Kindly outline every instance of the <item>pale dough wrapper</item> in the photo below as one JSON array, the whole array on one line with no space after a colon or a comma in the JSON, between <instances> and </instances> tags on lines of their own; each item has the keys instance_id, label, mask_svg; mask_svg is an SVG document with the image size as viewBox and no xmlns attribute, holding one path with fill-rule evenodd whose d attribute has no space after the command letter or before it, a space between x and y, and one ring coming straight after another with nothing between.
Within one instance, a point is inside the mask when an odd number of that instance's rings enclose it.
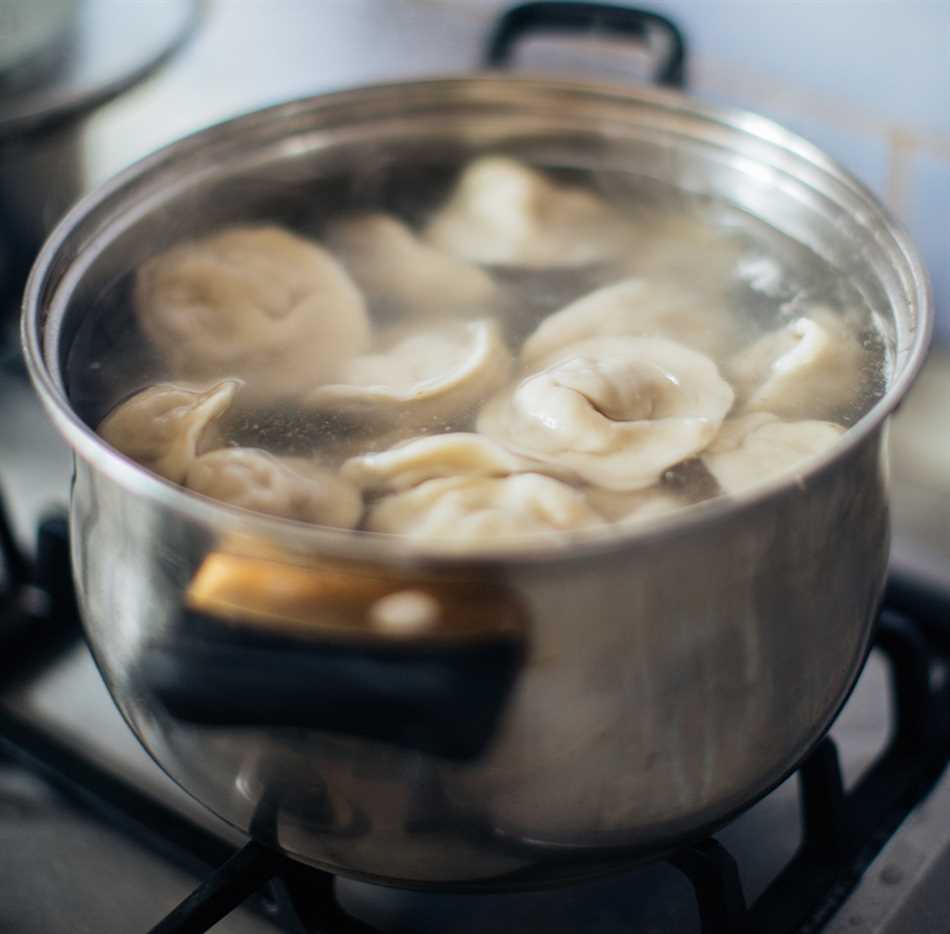
<instances>
[{"instance_id":1,"label":"pale dough wrapper","mask_svg":"<svg viewBox=\"0 0 950 934\"><path fill-rule=\"evenodd\" d=\"M809 420L785 423L772 414L761 412L754 412L725 422L716 438L703 454L703 463L725 493L736 494L791 471L812 457L833 446L845 431L842 426L824 421Z\"/></svg>"},{"instance_id":2,"label":"pale dough wrapper","mask_svg":"<svg viewBox=\"0 0 950 934\"><path fill-rule=\"evenodd\" d=\"M261 449L232 447L216 450L198 457L190 466L184 484L195 492L232 505L280 517L342 528L354 528L362 516L362 498L356 488L333 472L305 458L278 457Z\"/></svg>"},{"instance_id":3,"label":"pale dough wrapper","mask_svg":"<svg viewBox=\"0 0 950 934\"><path fill-rule=\"evenodd\" d=\"M584 189L559 185L518 161L503 156L486 156L475 160L465 169L445 204L431 218L424 232L425 238L439 248L475 263L532 268L571 267L600 262L624 251L632 239L631 228L624 218L600 197Z\"/></svg>"},{"instance_id":4,"label":"pale dough wrapper","mask_svg":"<svg viewBox=\"0 0 950 934\"><path fill-rule=\"evenodd\" d=\"M711 217L695 214L651 218L649 225L649 236L642 238L620 265L627 274L670 282L687 281L693 291L705 295L707 306L716 295L721 296L738 277L746 250L734 232Z\"/></svg>"},{"instance_id":5,"label":"pale dough wrapper","mask_svg":"<svg viewBox=\"0 0 950 934\"><path fill-rule=\"evenodd\" d=\"M614 490L629 491L653 486L667 468L702 451L713 440L733 401L733 393L710 358L663 338L601 337L578 342L539 363L548 365L492 398L479 414L478 429L515 452L570 471L588 483Z\"/></svg>"},{"instance_id":6,"label":"pale dough wrapper","mask_svg":"<svg viewBox=\"0 0 950 934\"><path fill-rule=\"evenodd\" d=\"M594 337L623 336L643 336L669 338L704 353L715 353L728 345L734 334L734 323L728 309L723 306L715 307L710 299L672 283L638 278L627 278L587 294L547 317L523 344L522 360L530 366L540 359L579 341Z\"/></svg>"},{"instance_id":7,"label":"pale dough wrapper","mask_svg":"<svg viewBox=\"0 0 950 934\"><path fill-rule=\"evenodd\" d=\"M342 261L353 278L370 298L399 314L432 316L436 315L483 314L496 303L498 290L491 276L483 270L420 239L405 224L393 217L382 214L368 214L339 219L329 227L324 241Z\"/></svg>"},{"instance_id":8,"label":"pale dough wrapper","mask_svg":"<svg viewBox=\"0 0 950 934\"><path fill-rule=\"evenodd\" d=\"M366 525L369 530L401 534L414 541L434 541L469 548L502 542L513 543L523 539L528 545L532 536L542 535L547 543L553 535L606 527L603 518L590 506L584 493L554 478L532 473L524 473L501 478L473 477L456 477L429 480L409 489L383 498L369 509Z\"/></svg>"},{"instance_id":9,"label":"pale dough wrapper","mask_svg":"<svg viewBox=\"0 0 950 934\"><path fill-rule=\"evenodd\" d=\"M156 384L137 393L115 408L99 425L98 433L108 443L149 470L175 483L182 483L191 464L198 455L220 443L215 431L215 423L230 407L241 384L235 380L226 380L208 388L198 388L166 383Z\"/></svg>"},{"instance_id":10,"label":"pale dough wrapper","mask_svg":"<svg viewBox=\"0 0 950 934\"><path fill-rule=\"evenodd\" d=\"M138 271L135 287L136 308L144 332L159 350L175 376L196 381L236 375L247 382L242 400L264 401L291 398L321 382L332 379L345 362L369 344L369 322L363 298L339 262L322 248L276 226L231 228L203 239L183 243L146 262Z\"/></svg>"},{"instance_id":11,"label":"pale dough wrapper","mask_svg":"<svg viewBox=\"0 0 950 934\"><path fill-rule=\"evenodd\" d=\"M687 501L673 493L658 487L652 487L631 492L621 492L600 488L591 488L587 494L588 501L593 508L609 522L615 525L624 527L648 523L680 510L689 505Z\"/></svg>"},{"instance_id":12,"label":"pale dough wrapper","mask_svg":"<svg viewBox=\"0 0 950 934\"><path fill-rule=\"evenodd\" d=\"M845 323L830 311L818 308L779 330L764 336L734 356L727 366L727 372L746 411L766 411L787 418L833 418L855 401L861 386L864 351Z\"/></svg>"},{"instance_id":13,"label":"pale dough wrapper","mask_svg":"<svg viewBox=\"0 0 950 934\"><path fill-rule=\"evenodd\" d=\"M382 452L362 454L351 458L342 465L341 475L362 489L379 490L403 490L429 480L456 476L473 477L500 476L537 469L537 463L517 455L483 435L469 432L454 432L412 439Z\"/></svg>"},{"instance_id":14,"label":"pale dough wrapper","mask_svg":"<svg viewBox=\"0 0 950 934\"><path fill-rule=\"evenodd\" d=\"M398 422L403 428L427 424L462 413L505 382L511 371L511 357L492 320L453 323L410 333L380 352L352 358L344 369L340 382L316 388L301 400L304 407L350 416L369 424Z\"/></svg>"}]
</instances>

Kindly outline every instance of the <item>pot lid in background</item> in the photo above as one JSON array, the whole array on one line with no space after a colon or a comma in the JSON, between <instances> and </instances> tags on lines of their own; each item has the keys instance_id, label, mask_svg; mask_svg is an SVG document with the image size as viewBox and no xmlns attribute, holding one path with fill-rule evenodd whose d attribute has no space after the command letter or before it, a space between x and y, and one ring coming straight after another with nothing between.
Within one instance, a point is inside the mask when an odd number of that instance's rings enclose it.
<instances>
[{"instance_id":1,"label":"pot lid in background","mask_svg":"<svg viewBox=\"0 0 950 934\"><path fill-rule=\"evenodd\" d=\"M8 95L38 81L55 65L62 53L65 44L74 27L78 0L0 0L0 94Z\"/></svg>"},{"instance_id":2,"label":"pot lid in background","mask_svg":"<svg viewBox=\"0 0 950 934\"><path fill-rule=\"evenodd\" d=\"M10 32L21 31L18 47L0 47L0 139L25 134L80 113L116 95L144 77L165 60L194 30L198 17L198 0L162 0L156 3L130 2L126 0L1 0L0 5L0 27L6 21Z\"/></svg>"}]
</instances>

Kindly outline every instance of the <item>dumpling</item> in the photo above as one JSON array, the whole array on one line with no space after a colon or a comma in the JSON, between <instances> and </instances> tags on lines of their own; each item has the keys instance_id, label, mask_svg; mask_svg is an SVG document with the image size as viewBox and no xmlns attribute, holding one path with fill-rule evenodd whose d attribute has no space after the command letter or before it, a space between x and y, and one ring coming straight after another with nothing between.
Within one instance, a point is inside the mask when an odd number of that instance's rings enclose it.
<instances>
[{"instance_id":1,"label":"dumpling","mask_svg":"<svg viewBox=\"0 0 950 934\"><path fill-rule=\"evenodd\" d=\"M135 287L136 309L143 329L177 377L198 380L235 375L248 383L241 399L267 400L289 398L333 377L348 359L368 346L369 323L363 298L340 264L322 248L275 226L231 228L204 239L183 243L146 262L138 271Z\"/></svg>"},{"instance_id":2,"label":"dumpling","mask_svg":"<svg viewBox=\"0 0 950 934\"><path fill-rule=\"evenodd\" d=\"M323 525L352 528L359 523L362 513L362 497L354 486L327 469L305 458L277 457L261 449L232 447L217 450L200 456L189 466L184 484L195 492L232 505L277 516Z\"/></svg>"},{"instance_id":3,"label":"dumpling","mask_svg":"<svg viewBox=\"0 0 950 934\"><path fill-rule=\"evenodd\" d=\"M862 348L843 321L830 311L818 308L779 330L764 336L734 356L726 369L746 411L764 411L787 418L833 418L854 404L862 383Z\"/></svg>"},{"instance_id":4,"label":"dumpling","mask_svg":"<svg viewBox=\"0 0 950 934\"><path fill-rule=\"evenodd\" d=\"M493 321L480 320L471 322L455 322L425 330L410 332L379 352L353 358L342 371L340 382L319 387L303 398L303 405L313 409L352 416L365 424L398 422L403 427L419 426L463 413L480 399L504 383L510 373L511 357Z\"/></svg>"},{"instance_id":5,"label":"dumpling","mask_svg":"<svg viewBox=\"0 0 950 934\"><path fill-rule=\"evenodd\" d=\"M581 188L558 185L520 162L503 156L487 156L475 160L465 169L445 204L431 218L424 231L425 238L439 248L470 261L483 264L537 268L578 266L602 261L623 251L630 239L630 229L624 219L597 195Z\"/></svg>"},{"instance_id":6,"label":"dumpling","mask_svg":"<svg viewBox=\"0 0 950 934\"><path fill-rule=\"evenodd\" d=\"M628 492L621 492L600 488L591 488L587 493L588 502L606 520L616 525L625 526L637 525L651 522L684 508L689 503L674 493L659 487L650 488Z\"/></svg>"},{"instance_id":7,"label":"dumpling","mask_svg":"<svg viewBox=\"0 0 950 934\"><path fill-rule=\"evenodd\" d=\"M232 404L241 382L234 380L226 380L207 388L196 388L167 383L158 384L140 391L114 409L99 425L98 432L103 439L124 454L155 473L175 483L182 483L191 464L198 455L222 442L215 431L216 423Z\"/></svg>"},{"instance_id":8,"label":"dumpling","mask_svg":"<svg viewBox=\"0 0 950 934\"><path fill-rule=\"evenodd\" d=\"M441 434L413 439L378 453L366 453L351 458L342 465L341 475L364 490L402 490L432 479L458 476L475 477L503 476L538 468L537 464L515 454L481 434L465 432Z\"/></svg>"},{"instance_id":9,"label":"dumpling","mask_svg":"<svg viewBox=\"0 0 950 934\"><path fill-rule=\"evenodd\" d=\"M842 426L824 421L809 420L785 423L770 413L755 412L726 421L716 438L703 454L703 463L725 493L735 494L802 466L805 461L834 445L845 431Z\"/></svg>"},{"instance_id":10,"label":"dumpling","mask_svg":"<svg viewBox=\"0 0 950 934\"><path fill-rule=\"evenodd\" d=\"M680 212L650 218L648 222L641 221L645 229L645 234L621 264L628 275L669 282L688 282L692 290L707 296L722 295L727 288L738 279L747 248L722 218L691 206Z\"/></svg>"},{"instance_id":11,"label":"dumpling","mask_svg":"<svg viewBox=\"0 0 950 934\"><path fill-rule=\"evenodd\" d=\"M433 479L379 500L368 512L366 526L373 531L398 533L416 541L433 541L467 547L514 541L543 533L549 543L552 535L564 535L581 530L603 528L607 523L589 504L584 493L554 478L532 473L524 473L500 478L478 477L474 476Z\"/></svg>"},{"instance_id":12,"label":"dumpling","mask_svg":"<svg viewBox=\"0 0 950 934\"><path fill-rule=\"evenodd\" d=\"M585 339L618 335L662 337L674 340L705 353L716 353L732 338L733 323L728 310L723 307L712 307L710 300L672 283L638 278L628 278L601 288L580 298L546 318L523 345L522 359L529 366L561 349Z\"/></svg>"},{"instance_id":13,"label":"dumpling","mask_svg":"<svg viewBox=\"0 0 950 934\"><path fill-rule=\"evenodd\" d=\"M702 451L712 441L733 401L733 393L710 358L664 338L604 337L583 340L540 362L547 366L491 399L478 416L478 429L516 452L570 470L586 482L615 490L638 490L655 484L667 468Z\"/></svg>"},{"instance_id":14,"label":"dumpling","mask_svg":"<svg viewBox=\"0 0 950 934\"><path fill-rule=\"evenodd\" d=\"M521 473L543 473L537 462L517 455L481 434L460 432L413 439L381 453L363 455L352 458L343 465L341 475L364 490L403 491L435 479L460 478L501 478ZM686 503L674 493L657 487L631 492L618 492L597 488L584 491L589 506L607 522L627 525L651 520L683 507ZM564 493L557 487L559 497ZM532 481L531 488L538 486Z\"/></svg>"},{"instance_id":15,"label":"dumpling","mask_svg":"<svg viewBox=\"0 0 950 934\"><path fill-rule=\"evenodd\" d=\"M451 315L470 313L483 314L495 304L498 290L491 276L476 266L435 248L419 238L404 224L395 218L381 214L369 214L343 219L331 224L324 241L343 262L349 272L370 299L396 314Z\"/></svg>"}]
</instances>

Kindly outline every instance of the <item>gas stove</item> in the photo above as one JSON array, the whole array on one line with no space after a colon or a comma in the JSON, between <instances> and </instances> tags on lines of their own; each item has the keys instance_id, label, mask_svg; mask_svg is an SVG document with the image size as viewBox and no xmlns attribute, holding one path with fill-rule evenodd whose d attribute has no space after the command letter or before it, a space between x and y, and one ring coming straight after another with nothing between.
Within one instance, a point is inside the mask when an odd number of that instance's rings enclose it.
<instances>
[{"instance_id":1,"label":"gas stove","mask_svg":"<svg viewBox=\"0 0 950 934\"><path fill-rule=\"evenodd\" d=\"M950 526L950 503L927 486L941 471L918 455L926 433L897 428L895 564L865 670L829 735L795 774L711 838L683 842L680 849L624 873L557 889L493 895L460 895L402 891L329 876L249 841L211 815L167 778L139 746L110 699L81 634L71 587L62 503L68 488L69 455L49 428L9 342L0 349L0 483L9 508L0 519L0 841L0 930L26 934L162 932L342 932L624 934L760 934L943 934L950 926L950 581L946 531ZM333 85L471 67L491 16L481 12L448 13L448 4L406 0L379 5L361 0L333 5L315 36L322 73L314 78L311 43L264 75L250 68L238 82L214 83L218 48L245 49L253 38L279 46L278 31L317 29L303 3L292 16L270 18L268 4L246 3L243 25L212 7L202 35L167 74L95 119L86 134L90 181L99 180L145 150L231 112ZM379 30L410 31L417 38L409 55L384 43L371 65L346 58L337 33L364 50ZM943 418L950 366L942 361L932 398ZM913 470L905 453L909 439L915 445ZM201 80L202 95L183 94ZM913 426L912 400L902 424Z\"/></svg>"}]
</instances>

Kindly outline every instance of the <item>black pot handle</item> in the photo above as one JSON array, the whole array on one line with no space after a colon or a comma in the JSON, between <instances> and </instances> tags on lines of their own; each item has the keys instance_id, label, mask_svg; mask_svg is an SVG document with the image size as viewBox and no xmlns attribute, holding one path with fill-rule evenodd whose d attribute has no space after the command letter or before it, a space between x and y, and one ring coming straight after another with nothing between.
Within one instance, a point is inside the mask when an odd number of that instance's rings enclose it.
<instances>
[{"instance_id":1,"label":"black pot handle","mask_svg":"<svg viewBox=\"0 0 950 934\"><path fill-rule=\"evenodd\" d=\"M169 633L143 647L140 659L142 680L168 712L182 721L210 726L295 727L373 739L449 759L463 760L477 757L491 741L523 660L525 625L517 603L497 589L455 583L384 580L299 568L254 559L252 570L230 555L223 565L245 575L237 590L222 592L222 555L212 555L198 572L177 625ZM424 633L385 633L366 625L367 616L383 597L410 591L438 605L444 626ZM277 601L268 622L260 600L246 590L250 576L260 592L270 588ZM218 590L210 597L202 577Z\"/></svg>"},{"instance_id":2,"label":"black pot handle","mask_svg":"<svg viewBox=\"0 0 950 934\"><path fill-rule=\"evenodd\" d=\"M667 35L668 48L656 67L653 79L657 84L679 88L685 87L686 43L683 34L675 24L663 15L651 11L595 2L558 2L554 0L542 0L512 7L499 18L486 44L483 59L485 66L491 68L506 68L510 63L514 48L526 35L534 33L573 33L585 31L611 34L646 42L651 28L660 30Z\"/></svg>"}]
</instances>

